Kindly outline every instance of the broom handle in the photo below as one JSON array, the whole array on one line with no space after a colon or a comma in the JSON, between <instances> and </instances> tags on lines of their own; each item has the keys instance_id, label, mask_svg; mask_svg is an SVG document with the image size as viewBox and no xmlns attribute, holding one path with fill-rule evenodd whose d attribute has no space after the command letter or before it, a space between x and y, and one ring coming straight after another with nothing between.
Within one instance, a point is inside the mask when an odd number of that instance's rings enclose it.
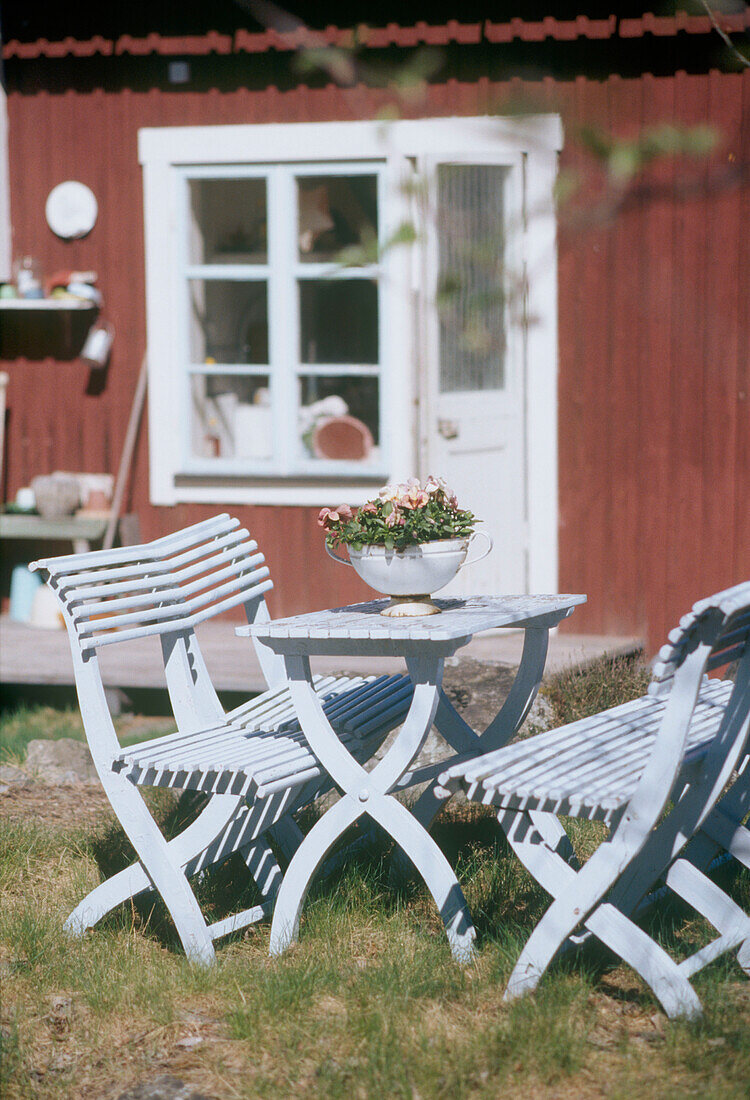
<instances>
[{"instance_id":1,"label":"broom handle","mask_svg":"<svg viewBox=\"0 0 750 1100\"><path fill-rule=\"evenodd\" d=\"M116 481L109 518L103 541L103 549L110 549L113 545L126 487L147 387L147 355L144 354L141 365L128 423Z\"/></svg>"}]
</instances>

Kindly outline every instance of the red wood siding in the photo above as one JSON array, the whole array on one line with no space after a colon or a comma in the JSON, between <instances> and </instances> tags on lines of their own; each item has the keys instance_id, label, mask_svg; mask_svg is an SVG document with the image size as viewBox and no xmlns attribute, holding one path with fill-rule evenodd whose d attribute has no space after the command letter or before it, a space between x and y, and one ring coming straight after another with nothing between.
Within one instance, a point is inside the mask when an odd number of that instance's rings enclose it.
<instances>
[{"instance_id":1,"label":"red wood siding","mask_svg":"<svg viewBox=\"0 0 750 1100\"><path fill-rule=\"evenodd\" d=\"M750 268L746 243L750 191L736 189L675 204L661 197L632 207L609 224L561 229L559 265L560 375L560 589L588 592L589 604L575 613L571 630L646 634L652 648L695 597L750 576L748 361ZM84 84L53 95L42 86L45 61L16 63L23 85L8 87L13 254L33 253L48 274L62 268L96 268L117 335L104 386L77 361L14 359L1 363L10 376L5 481L7 498L38 474L57 469L116 472L145 339L142 180L137 158L137 129L150 126L373 118L388 94L363 88L263 86L262 90L86 90ZM624 136L660 122L710 122L723 132L720 158L750 159L750 71L745 73L623 79L494 83L479 73L471 83L451 79L430 89L427 111L431 115L482 113L527 93L538 106L562 112L568 138L562 165L587 167L572 137L581 123L596 121ZM354 575L325 558L313 508L231 508L260 541L279 587L271 602L277 615L367 596ZM86 240L67 243L55 239L44 223L44 202L53 185L71 177L90 185L99 200L99 222ZM138 512L147 539L209 515L223 506L154 508L148 503L148 451L144 417L127 507ZM676 169L667 165L653 174L654 183L669 183Z\"/></svg>"},{"instance_id":2,"label":"red wood siding","mask_svg":"<svg viewBox=\"0 0 750 1100\"><path fill-rule=\"evenodd\" d=\"M691 76L679 72L674 78L610 79L603 85L577 80L566 115L568 133L574 121L594 120L622 136L668 121L682 125L711 124L722 133L716 156L701 171L704 193L684 201L648 198L604 225L560 233L560 589L586 591L590 600L569 628L644 634L653 650L694 599L750 576L748 440L750 436L747 365L750 342L748 311L747 185L705 192L723 166L750 160L750 74ZM668 162L649 175L654 190L675 185L680 168ZM583 160L570 145L562 161L573 168Z\"/></svg>"}]
</instances>

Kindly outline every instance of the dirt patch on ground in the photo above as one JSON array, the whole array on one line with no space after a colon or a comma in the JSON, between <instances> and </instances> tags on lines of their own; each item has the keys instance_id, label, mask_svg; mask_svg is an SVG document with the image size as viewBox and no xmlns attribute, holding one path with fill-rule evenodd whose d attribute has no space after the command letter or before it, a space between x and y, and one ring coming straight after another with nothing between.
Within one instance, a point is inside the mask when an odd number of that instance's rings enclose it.
<instances>
[{"instance_id":1,"label":"dirt patch on ground","mask_svg":"<svg viewBox=\"0 0 750 1100\"><path fill-rule=\"evenodd\" d=\"M35 820L41 825L98 827L115 821L104 791L94 786L57 786L35 782L27 787L13 787L0 795L0 817L12 820Z\"/></svg>"}]
</instances>

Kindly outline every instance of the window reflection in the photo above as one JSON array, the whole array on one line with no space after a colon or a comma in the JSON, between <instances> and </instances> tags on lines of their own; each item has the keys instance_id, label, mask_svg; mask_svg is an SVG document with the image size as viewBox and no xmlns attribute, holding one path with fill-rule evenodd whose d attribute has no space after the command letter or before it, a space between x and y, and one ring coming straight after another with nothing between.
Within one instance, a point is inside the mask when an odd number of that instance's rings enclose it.
<instances>
[{"instance_id":1,"label":"window reflection","mask_svg":"<svg viewBox=\"0 0 750 1100\"><path fill-rule=\"evenodd\" d=\"M376 364L378 360L378 296L377 285L374 281L362 279L308 279L300 281L300 332L301 336L300 359L302 363L359 364Z\"/></svg>"},{"instance_id":2,"label":"window reflection","mask_svg":"<svg viewBox=\"0 0 750 1100\"><path fill-rule=\"evenodd\" d=\"M233 282L221 280L191 280L190 287L191 309L191 361L197 363L209 361L221 363L246 364L268 364L267 286L265 281L251 282Z\"/></svg>"},{"instance_id":3,"label":"window reflection","mask_svg":"<svg viewBox=\"0 0 750 1100\"><path fill-rule=\"evenodd\" d=\"M239 458L260 460L269 459L273 456L272 411L270 405L269 380L267 376L244 377L195 374L191 379L192 415L192 457L207 458Z\"/></svg>"},{"instance_id":4,"label":"window reflection","mask_svg":"<svg viewBox=\"0 0 750 1100\"><path fill-rule=\"evenodd\" d=\"M304 455L308 458L331 461L374 462L379 456L379 387L377 378L351 375L334 377L304 376L300 379L300 402L299 423Z\"/></svg>"},{"instance_id":5,"label":"window reflection","mask_svg":"<svg viewBox=\"0 0 750 1100\"><path fill-rule=\"evenodd\" d=\"M377 177L358 176L298 177L298 236L299 258L301 262L334 262L342 249L377 241L378 228L377 211Z\"/></svg>"},{"instance_id":6,"label":"window reflection","mask_svg":"<svg viewBox=\"0 0 750 1100\"><path fill-rule=\"evenodd\" d=\"M438 239L440 267L438 301L440 325L440 389L442 393L501 389L504 384L506 330L504 289L506 284L504 191L508 170L503 165L441 165L438 170Z\"/></svg>"},{"instance_id":7,"label":"window reflection","mask_svg":"<svg viewBox=\"0 0 750 1100\"><path fill-rule=\"evenodd\" d=\"M192 264L267 263L266 196L266 184L264 179L223 180L191 180L189 184L191 220L190 226L189 259Z\"/></svg>"}]
</instances>

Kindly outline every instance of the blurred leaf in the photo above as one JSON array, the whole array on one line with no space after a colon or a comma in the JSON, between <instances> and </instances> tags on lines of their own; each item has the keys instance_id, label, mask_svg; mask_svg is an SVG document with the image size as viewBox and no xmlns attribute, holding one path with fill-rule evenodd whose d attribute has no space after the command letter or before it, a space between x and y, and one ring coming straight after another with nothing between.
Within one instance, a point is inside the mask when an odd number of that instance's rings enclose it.
<instances>
[{"instance_id":1,"label":"blurred leaf","mask_svg":"<svg viewBox=\"0 0 750 1100\"><path fill-rule=\"evenodd\" d=\"M554 188L554 197L557 204L562 205L569 201L580 188L582 180L579 173L572 169L562 169L558 174Z\"/></svg>"},{"instance_id":2,"label":"blurred leaf","mask_svg":"<svg viewBox=\"0 0 750 1100\"><path fill-rule=\"evenodd\" d=\"M643 130L637 137L628 139L616 138L597 127L583 127L579 132L579 141L594 157L601 161L611 178L621 184L629 180L644 167L660 157L675 156L705 156L717 145L718 133L710 126L678 127L667 123Z\"/></svg>"}]
</instances>

